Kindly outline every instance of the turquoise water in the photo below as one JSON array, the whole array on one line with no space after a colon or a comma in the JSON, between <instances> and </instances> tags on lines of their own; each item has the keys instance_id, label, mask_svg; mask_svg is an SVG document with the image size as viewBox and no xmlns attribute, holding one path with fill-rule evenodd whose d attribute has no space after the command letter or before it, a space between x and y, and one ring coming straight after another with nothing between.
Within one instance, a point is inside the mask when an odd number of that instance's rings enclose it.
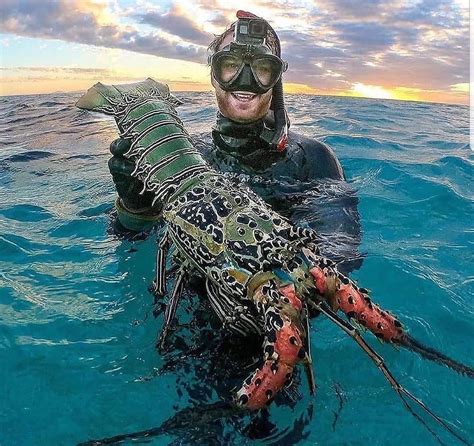
<instances>
[{"instance_id":1,"label":"turquoise water","mask_svg":"<svg viewBox=\"0 0 474 446\"><path fill-rule=\"evenodd\" d=\"M128 241L112 231L114 188L107 169L108 145L117 135L112 119L85 113L72 107L78 94L47 95L0 98L0 445L63 445L156 427L183 408L219 400L236 384L232 357L214 342L220 334L199 321L206 315L193 295L180 311L176 348L167 355L159 355L153 346L162 319L152 317L152 298L147 290L154 274L155 236ZM449 105L325 97L289 96L287 100L294 130L327 142L336 152L353 187L359 192L362 233L361 252L366 253L362 267L351 276L372 291L373 299L399 316L414 337L469 365L473 366L473 234L474 196L472 186L474 157L469 146L469 108ZM312 322L312 348L318 392L310 397L302 372L289 392L271 408L265 439L249 439L249 418L234 418L168 432L148 440L153 444L238 444L403 445L438 444L437 440L406 411L393 390L356 345L328 321L320 318ZM383 357L399 381L472 442L474 438L473 381L409 352L382 345L369 335L365 336ZM180 112L191 134L210 130L216 110L210 94L188 94ZM458 443L428 420L445 444ZM185 344L208 347L191 354Z\"/></svg>"}]
</instances>

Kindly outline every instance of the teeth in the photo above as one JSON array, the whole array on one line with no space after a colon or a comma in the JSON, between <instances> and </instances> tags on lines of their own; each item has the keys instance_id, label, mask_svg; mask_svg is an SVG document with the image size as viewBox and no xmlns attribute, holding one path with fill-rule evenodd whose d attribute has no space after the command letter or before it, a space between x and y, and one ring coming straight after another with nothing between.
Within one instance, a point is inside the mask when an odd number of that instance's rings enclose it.
<instances>
[{"instance_id":1,"label":"teeth","mask_svg":"<svg viewBox=\"0 0 474 446\"><path fill-rule=\"evenodd\" d=\"M232 95L238 99L241 100L249 100L253 99L256 95L256 94L248 92L233 92Z\"/></svg>"}]
</instances>

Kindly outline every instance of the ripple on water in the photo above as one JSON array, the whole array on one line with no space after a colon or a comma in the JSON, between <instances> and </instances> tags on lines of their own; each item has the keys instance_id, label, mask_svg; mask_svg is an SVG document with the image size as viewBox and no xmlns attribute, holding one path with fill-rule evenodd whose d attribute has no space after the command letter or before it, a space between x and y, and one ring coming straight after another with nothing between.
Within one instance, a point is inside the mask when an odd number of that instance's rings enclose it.
<instances>
[{"instance_id":1,"label":"ripple on water","mask_svg":"<svg viewBox=\"0 0 474 446\"><path fill-rule=\"evenodd\" d=\"M7 209L0 209L0 214L7 218L12 220L16 220L22 222L37 222L50 219L53 217L47 210L39 206L32 205L26 204L21 205L15 205Z\"/></svg>"},{"instance_id":2,"label":"ripple on water","mask_svg":"<svg viewBox=\"0 0 474 446\"><path fill-rule=\"evenodd\" d=\"M4 158L3 162L10 163L23 162L27 162L54 156L54 154L50 152L44 151L34 150L30 150L30 151L18 154L12 155L6 158Z\"/></svg>"},{"instance_id":3,"label":"ripple on water","mask_svg":"<svg viewBox=\"0 0 474 446\"><path fill-rule=\"evenodd\" d=\"M127 241L108 231L115 192L107 168L110 142L117 136L115 125L110 118L74 109L79 93L2 98L0 172L0 374L4 392L0 392L0 444L64 444L157 426L181 408L227 398L236 382L227 377L236 371L226 363L225 372L218 372L217 358L207 351L219 332L212 330L206 339L202 322L209 309L199 307L199 300L187 295L178 309L178 325L170 337L181 347L160 356L153 347L163 316L151 317L153 299L146 290L155 273L155 239ZM361 251L366 253L363 265L352 277L371 290L374 300L398 315L414 337L468 363L472 335L474 279L472 249L474 244L472 175L474 158L469 147L469 110L465 107L419 103L294 95L286 96L293 130L323 140L337 153L352 187L358 189L363 232ZM286 402L271 408L269 422L274 423L268 439L252 442L266 444L387 444L387 431L393 444L403 442L406 446L437 443L406 411L380 373L347 336L325 319L312 320L312 346L319 389L315 398L309 395L301 369L291 392L299 392L290 408ZM409 352L378 344L368 335L368 342L378 350L399 380L470 438L474 438L471 419L473 383ZM248 420L224 421L156 439L155 444L188 443L244 444L250 442L244 431ZM344 191L328 184L302 196L298 185L281 180L277 185L295 201L301 221L314 222L322 215L307 208L317 202L328 212ZM211 93L180 94L186 101L178 110L191 134L208 133L214 122L216 109ZM345 239L334 227L324 239L333 253ZM263 189L276 186L248 178L244 181ZM194 357L185 345L203 349ZM197 322L191 314L204 315ZM336 423L335 414L343 406Z\"/></svg>"}]
</instances>

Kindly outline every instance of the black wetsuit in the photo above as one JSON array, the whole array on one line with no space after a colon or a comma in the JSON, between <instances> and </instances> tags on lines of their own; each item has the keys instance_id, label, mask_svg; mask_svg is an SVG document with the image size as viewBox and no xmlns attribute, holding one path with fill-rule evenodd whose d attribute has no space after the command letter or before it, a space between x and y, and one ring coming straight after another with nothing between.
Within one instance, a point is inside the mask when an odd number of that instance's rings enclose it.
<instances>
[{"instance_id":1,"label":"black wetsuit","mask_svg":"<svg viewBox=\"0 0 474 446\"><path fill-rule=\"evenodd\" d=\"M260 196L275 210L290 219L293 223L314 228L321 238L321 250L323 254L338 262L340 271L346 273L360 266L361 259L358 253L358 246L360 242L360 225L357 207L358 199L355 192L345 180L343 170L333 151L325 144L290 131L287 147L283 152L271 151L268 141L271 136L271 122L261 122L244 125L235 123L219 115L217 122L211 136L205 134L195 138L194 143L209 164L220 172L238 177L240 183L245 184Z\"/></svg>"},{"instance_id":2,"label":"black wetsuit","mask_svg":"<svg viewBox=\"0 0 474 446\"><path fill-rule=\"evenodd\" d=\"M249 187L266 201L272 208L300 226L308 226L315 229L321 240L320 249L322 254L337 262L339 271L347 273L360 266L361 260L358 250L360 239L360 226L357 208L358 199L354 191L346 181L342 168L333 151L325 144L290 131L287 147L283 152L271 151L269 142L273 136L272 121L268 119L249 124L238 124L219 115L211 135L205 134L194 136L193 142L211 167L222 173L238 178L239 183ZM125 227L137 231L144 229L160 219L160 204L149 207L154 195L150 192L139 195L143 185L129 174L135 169L133 163L122 156L130 148L127 140L117 140L110 147L114 155L108 163L118 192L121 198L117 205L119 220Z\"/></svg>"}]
</instances>

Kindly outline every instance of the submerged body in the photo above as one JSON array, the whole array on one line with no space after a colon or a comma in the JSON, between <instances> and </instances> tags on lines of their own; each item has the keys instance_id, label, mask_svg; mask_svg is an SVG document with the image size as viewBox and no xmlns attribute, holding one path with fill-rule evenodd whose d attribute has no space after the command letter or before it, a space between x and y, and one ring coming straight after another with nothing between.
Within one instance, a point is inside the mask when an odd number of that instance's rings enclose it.
<instances>
[{"instance_id":1,"label":"submerged body","mask_svg":"<svg viewBox=\"0 0 474 446\"><path fill-rule=\"evenodd\" d=\"M205 279L209 300L225 326L237 332L253 332L264 336L262 364L244 383L233 399L237 405L251 409L259 409L268 403L289 379L296 364L302 360L306 363L310 385L314 389L311 373L307 325L308 307L324 313L352 337L366 351L401 397L407 397L419 404L438 421L443 422L396 382L379 357L361 338L357 330L340 319L334 312L340 309L385 341L408 347L429 358L436 360L472 377L473 370L415 342L406 334L396 318L372 304L366 292L336 270L333 262L320 257L316 244L318 236L311 230L295 227L271 209L256 195L210 168L191 142L174 110L175 101L165 86L150 80L133 86L117 87L94 86L78 103L79 107L110 114L115 117L123 138L130 138L132 144L126 156L135 162L136 168L133 174L143 182L145 191L152 193L162 208L167 232L161 243L158 258L157 292L163 294L165 290L165 259L170 243L175 244L181 269L167 309L167 322L171 322L188 270L196 271Z\"/></svg>"}]
</instances>

